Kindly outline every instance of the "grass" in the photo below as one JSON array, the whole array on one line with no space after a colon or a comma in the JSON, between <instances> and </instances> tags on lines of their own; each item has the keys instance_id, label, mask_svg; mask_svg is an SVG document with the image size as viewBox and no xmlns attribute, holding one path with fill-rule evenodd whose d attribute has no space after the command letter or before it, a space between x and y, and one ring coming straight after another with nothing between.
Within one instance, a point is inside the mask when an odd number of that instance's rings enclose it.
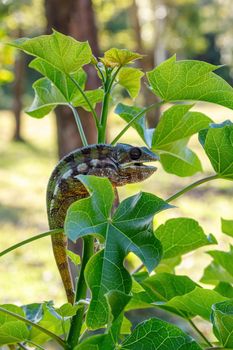
<instances>
[{"instance_id":1,"label":"grass","mask_svg":"<svg viewBox=\"0 0 233 350\"><path fill-rule=\"evenodd\" d=\"M1 111L0 116L0 127L2 131L0 146L0 250L31 236L47 230L47 221L45 205L45 195L48 178L56 162L55 125L54 118L50 117L42 120L33 119L27 116L23 116L23 133L26 143L16 143L11 141L13 122L12 114L8 111ZM59 276L54 261L49 238L44 238L1 258L0 271L1 286L0 291L0 304L7 303L16 303L20 304L45 301L53 299L57 305L65 302L65 296L62 290ZM158 225L169 218L182 216L196 218L203 227L206 233L213 233L219 241L219 248L226 249L229 241L227 237L221 234L220 225L220 216L232 220L233 193L232 182L228 181L217 180L195 190L174 202L177 207L158 215L156 220ZM166 174L159 164L157 173L150 179L141 184L130 185L119 189L122 198L141 190L153 192L162 198L166 198L188 184L211 173L211 166L195 137L191 142L192 148L199 154L202 161L205 174L198 174L192 178L180 178L173 175ZM179 274L187 274L196 281L200 278L204 268L211 259L204 253L205 249L200 249L194 253L186 255L177 270ZM197 108L219 122L232 117L233 112L217 106L200 104ZM110 133L111 140L123 126L122 121L111 115L110 122L113 126ZM126 137L120 141L134 144L140 141L132 129Z\"/></svg>"}]
</instances>

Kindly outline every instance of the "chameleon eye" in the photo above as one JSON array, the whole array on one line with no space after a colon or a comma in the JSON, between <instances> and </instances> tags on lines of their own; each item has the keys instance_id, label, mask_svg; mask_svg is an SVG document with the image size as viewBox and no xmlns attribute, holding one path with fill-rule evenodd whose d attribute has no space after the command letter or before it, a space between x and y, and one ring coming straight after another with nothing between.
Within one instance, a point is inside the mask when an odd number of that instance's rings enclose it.
<instances>
[{"instance_id":1,"label":"chameleon eye","mask_svg":"<svg viewBox=\"0 0 233 350\"><path fill-rule=\"evenodd\" d=\"M129 153L130 153L130 156L132 160L136 160L139 159L142 153L140 149L140 148L135 147L131 149Z\"/></svg>"}]
</instances>

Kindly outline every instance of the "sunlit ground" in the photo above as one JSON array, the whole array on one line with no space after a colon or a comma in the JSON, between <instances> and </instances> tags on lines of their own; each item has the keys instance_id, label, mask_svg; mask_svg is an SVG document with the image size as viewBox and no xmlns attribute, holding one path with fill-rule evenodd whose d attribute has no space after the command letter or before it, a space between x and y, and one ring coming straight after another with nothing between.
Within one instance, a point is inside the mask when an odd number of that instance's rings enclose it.
<instances>
[{"instance_id":1,"label":"sunlit ground","mask_svg":"<svg viewBox=\"0 0 233 350\"><path fill-rule=\"evenodd\" d=\"M23 121L23 133L26 143L11 143L11 136L13 125L13 119L11 113L2 111L0 115L0 128L1 132L0 149L0 251L15 243L48 229L45 205L45 195L48 178L56 162L55 122L52 116L39 120L24 116ZM57 305L65 302L65 297L62 291L60 279L54 262L49 238L44 238L1 258L0 269L0 304L8 302L22 304L53 299ZM220 249L227 249L228 238L221 234L220 223L220 217L233 220L233 185L231 181L216 180L193 191L172 203L178 207L161 213L157 217L157 224L162 223L169 218L182 216L191 217L199 221L207 234L211 232L217 237ZM191 143L192 147L199 155L203 163L204 173L188 179L166 174L159 164L157 173L153 177L142 184L130 185L119 190L122 197L134 194L139 190L150 191L165 199L186 185L204 176L211 174L211 166L195 137ZM198 282L202 274L203 270L210 260L204 249L199 249L196 253L184 256L182 264L177 269L178 274L184 273ZM213 105L199 105L197 109L205 113L218 122L228 119L233 120L233 111ZM111 138L122 128L123 123L115 116L111 116L112 125ZM120 141L135 144L139 141L133 130Z\"/></svg>"}]
</instances>

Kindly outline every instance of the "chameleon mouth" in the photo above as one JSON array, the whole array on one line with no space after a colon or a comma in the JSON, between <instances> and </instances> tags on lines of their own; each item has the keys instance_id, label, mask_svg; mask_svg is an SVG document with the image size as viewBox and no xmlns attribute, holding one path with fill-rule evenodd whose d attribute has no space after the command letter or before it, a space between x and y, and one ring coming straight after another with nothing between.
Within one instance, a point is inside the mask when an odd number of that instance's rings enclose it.
<instances>
[{"instance_id":1,"label":"chameleon mouth","mask_svg":"<svg viewBox=\"0 0 233 350\"><path fill-rule=\"evenodd\" d=\"M146 163L152 162L155 160L148 161L147 159L145 162L145 160L141 162L137 161L139 162L131 162L123 164L121 164L121 168L124 169L128 169L132 168L130 169L147 170L154 171L158 168L156 167L151 165L143 164Z\"/></svg>"}]
</instances>

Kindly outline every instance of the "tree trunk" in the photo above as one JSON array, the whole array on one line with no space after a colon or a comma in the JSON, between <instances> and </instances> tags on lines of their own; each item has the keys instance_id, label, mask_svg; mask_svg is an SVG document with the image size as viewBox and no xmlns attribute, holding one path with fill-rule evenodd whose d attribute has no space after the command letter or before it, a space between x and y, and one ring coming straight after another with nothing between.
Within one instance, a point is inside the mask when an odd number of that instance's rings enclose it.
<instances>
[{"instance_id":1,"label":"tree trunk","mask_svg":"<svg viewBox=\"0 0 233 350\"><path fill-rule=\"evenodd\" d=\"M82 41L88 40L92 48L94 55L99 56L99 50L97 36L97 29L95 23L94 13L91 0L45 0L45 9L47 21L47 33L51 33L51 27L65 34L70 35L76 39ZM60 158L76 148L82 146L81 140L77 132L77 127L70 109L62 106L57 108L55 112L56 114L58 142L58 152ZM89 143L96 143L96 134L94 121L90 113L80 109L79 113L87 139ZM88 75L87 89L96 89L99 85L99 81L94 67L89 64L86 68Z\"/></svg>"},{"instance_id":2,"label":"tree trunk","mask_svg":"<svg viewBox=\"0 0 233 350\"><path fill-rule=\"evenodd\" d=\"M13 90L13 104L12 108L15 120L15 127L13 136L13 140L18 141L23 141L23 139L21 135L21 113L23 106L22 100L24 89L25 64L25 58L24 53L20 52L17 52L15 59L14 67L15 81L14 79ZM17 31L17 36L18 38L23 36L23 33L20 27Z\"/></svg>"},{"instance_id":3,"label":"tree trunk","mask_svg":"<svg viewBox=\"0 0 233 350\"><path fill-rule=\"evenodd\" d=\"M141 26L138 11L139 11L138 6L136 0L133 0L131 10L131 15L132 25L134 29L136 44L136 51L142 54L146 55L142 60L138 62L140 66L144 72L148 71L154 68L154 54L152 50L146 50L144 46L141 34ZM148 88L146 85L148 83L145 78L143 78L142 89L143 96L144 98L145 106L149 106L151 104L155 103L158 99ZM157 124L159 120L160 114L160 106L147 113L147 122L149 128L154 128Z\"/></svg>"}]
</instances>

